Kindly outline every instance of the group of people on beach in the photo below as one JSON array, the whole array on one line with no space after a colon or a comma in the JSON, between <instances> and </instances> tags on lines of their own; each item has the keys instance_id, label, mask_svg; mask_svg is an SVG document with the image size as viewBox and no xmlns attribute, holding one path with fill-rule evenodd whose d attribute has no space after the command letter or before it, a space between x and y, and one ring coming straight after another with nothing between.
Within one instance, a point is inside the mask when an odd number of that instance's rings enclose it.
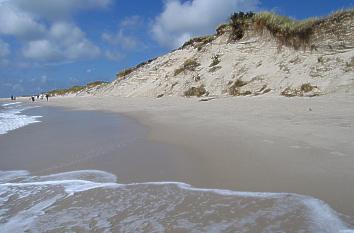
<instances>
[{"instance_id":1,"label":"group of people on beach","mask_svg":"<svg viewBox=\"0 0 354 233\"><path fill-rule=\"evenodd\" d=\"M42 100L44 99L44 96L48 102L49 98L49 94L40 94L42 95L38 95L34 96L34 95L30 97L30 100L33 102L35 102L36 98L38 101L39 99ZM11 95L11 100L16 100L16 96Z\"/></svg>"},{"instance_id":2,"label":"group of people on beach","mask_svg":"<svg viewBox=\"0 0 354 233\"><path fill-rule=\"evenodd\" d=\"M40 94L42 95L31 96L30 98L32 102L35 102L36 98L38 101L39 99L42 100L44 99L44 96L48 102L49 98L49 94Z\"/></svg>"}]
</instances>

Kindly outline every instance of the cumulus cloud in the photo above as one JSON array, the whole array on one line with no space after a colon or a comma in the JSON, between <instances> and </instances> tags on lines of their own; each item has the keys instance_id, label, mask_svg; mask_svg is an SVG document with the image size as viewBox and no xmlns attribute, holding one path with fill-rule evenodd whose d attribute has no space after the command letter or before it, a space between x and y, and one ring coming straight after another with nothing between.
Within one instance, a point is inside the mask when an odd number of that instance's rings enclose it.
<instances>
[{"instance_id":1,"label":"cumulus cloud","mask_svg":"<svg viewBox=\"0 0 354 233\"><path fill-rule=\"evenodd\" d=\"M116 34L104 33L102 35L102 40L112 45L119 45L121 48L126 49L135 49L139 43L139 41L133 36L126 35L123 30L119 30Z\"/></svg>"},{"instance_id":2,"label":"cumulus cloud","mask_svg":"<svg viewBox=\"0 0 354 233\"><path fill-rule=\"evenodd\" d=\"M100 49L90 41L86 37L85 33L77 26L73 23L68 23L72 20L68 16L72 15L75 11L92 9L103 8L109 5L112 0L30 0L0 0L0 35L14 36L23 46L22 53L25 58L43 62L64 61L68 59L73 60L83 58L90 58L97 57L100 53ZM6 50L6 46L2 43L0 45L1 54L5 54Z\"/></svg>"},{"instance_id":3,"label":"cumulus cloud","mask_svg":"<svg viewBox=\"0 0 354 233\"><path fill-rule=\"evenodd\" d=\"M5 42L1 40L0 41L0 59L5 57L9 55L10 53L9 45Z\"/></svg>"},{"instance_id":4,"label":"cumulus cloud","mask_svg":"<svg viewBox=\"0 0 354 233\"><path fill-rule=\"evenodd\" d=\"M106 50L104 54L106 58L113 61L117 61L123 59L124 57L124 55L118 51Z\"/></svg>"},{"instance_id":5,"label":"cumulus cloud","mask_svg":"<svg viewBox=\"0 0 354 233\"><path fill-rule=\"evenodd\" d=\"M21 11L16 8L7 2L3 2L5 3L0 3L0 20L1 24L0 29L0 34L10 35L18 37L22 39L30 39L34 38L39 37L43 34L45 30L44 26L36 22L34 18L30 14Z\"/></svg>"},{"instance_id":6,"label":"cumulus cloud","mask_svg":"<svg viewBox=\"0 0 354 233\"><path fill-rule=\"evenodd\" d=\"M24 48L22 52L23 52L24 57L41 61L46 61L50 62L63 60L70 59L72 60L82 58L92 58L97 57L100 53L100 49L87 39L81 29L74 25L69 23L61 22L53 24L49 30L47 37L44 39L32 41L28 42Z\"/></svg>"},{"instance_id":7,"label":"cumulus cloud","mask_svg":"<svg viewBox=\"0 0 354 233\"><path fill-rule=\"evenodd\" d=\"M102 33L101 37L103 41L112 45L120 47L122 49L126 49L130 50L138 48L145 47L144 43L136 36L137 32L140 30L144 23L144 19L139 16L131 16L122 20L119 25L116 33Z\"/></svg>"},{"instance_id":8,"label":"cumulus cloud","mask_svg":"<svg viewBox=\"0 0 354 233\"><path fill-rule=\"evenodd\" d=\"M123 19L119 24L117 32L113 33L102 33L101 37L103 41L118 48L125 50L131 50L145 48L146 46L142 40L137 36L141 31L144 24L144 20L141 16L133 15L135 16L130 16ZM111 56L106 56L109 57Z\"/></svg>"},{"instance_id":9,"label":"cumulus cloud","mask_svg":"<svg viewBox=\"0 0 354 233\"><path fill-rule=\"evenodd\" d=\"M19 9L37 16L44 18L53 20L62 19L66 17L70 17L75 11L82 10L87 10L107 7L111 2L111 0L30 0L32 1L26 0L11 0L11 4L15 6Z\"/></svg>"},{"instance_id":10,"label":"cumulus cloud","mask_svg":"<svg viewBox=\"0 0 354 233\"><path fill-rule=\"evenodd\" d=\"M155 39L163 46L171 48L176 48L192 37L213 32L218 25L226 20L234 11L247 11L256 9L260 0L197 0L181 2L180 0L167 0L165 4L163 12L158 16L155 19L152 26L152 33Z\"/></svg>"}]
</instances>

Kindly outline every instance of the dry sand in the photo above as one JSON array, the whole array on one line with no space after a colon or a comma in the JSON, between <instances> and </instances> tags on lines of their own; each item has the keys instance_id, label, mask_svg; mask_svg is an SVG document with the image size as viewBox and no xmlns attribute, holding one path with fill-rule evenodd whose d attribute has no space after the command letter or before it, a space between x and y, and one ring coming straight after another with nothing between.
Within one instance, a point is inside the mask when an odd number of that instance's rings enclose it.
<instances>
[{"instance_id":1,"label":"dry sand","mask_svg":"<svg viewBox=\"0 0 354 233\"><path fill-rule=\"evenodd\" d=\"M111 111L131 116L135 118L150 129L150 139L155 141L178 145L184 147L185 154L180 155L186 164L193 163L196 175L207 175L202 179L194 179L193 175L184 181L199 187L224 188L242 191L273 192L289 192L310 195L325 201L338 211L350 216L354 216L354 119L353 96L329 96L313 98L255 97L221 98L203 102L193 98L186 98L168 97L159 99L143 98L95 97L63 97L53 98L46 104L54 106L61 106L78 109ZM179 169L180 173L184 173L183 163L178 163Z\"/></svg>"}]
</instances>

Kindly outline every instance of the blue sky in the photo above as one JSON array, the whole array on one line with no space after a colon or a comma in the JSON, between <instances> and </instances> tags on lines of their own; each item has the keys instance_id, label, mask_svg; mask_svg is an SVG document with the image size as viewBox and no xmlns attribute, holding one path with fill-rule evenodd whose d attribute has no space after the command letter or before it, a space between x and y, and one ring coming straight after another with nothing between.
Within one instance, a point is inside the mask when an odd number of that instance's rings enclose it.
<instances>
[{"instance_id":1,"label":"blue sky","mask_svg":"<svg viewBox=\"0 0 354 233\"><path fill-rule=\"evenodd\" d=\"M204 34L212 33L217 25L225 21L232 12L242 10L271 10L294 18L301 19L313 16L323 16L338 9L354 7L354 0L306 0L288 1L268 0L128 0L0 0L0 96L32 94L52 89L80 85L97 80L112 81L119 70L135 65L146 60L163 54L177 47L191 37Z\"/></svg>"}]
</instances>

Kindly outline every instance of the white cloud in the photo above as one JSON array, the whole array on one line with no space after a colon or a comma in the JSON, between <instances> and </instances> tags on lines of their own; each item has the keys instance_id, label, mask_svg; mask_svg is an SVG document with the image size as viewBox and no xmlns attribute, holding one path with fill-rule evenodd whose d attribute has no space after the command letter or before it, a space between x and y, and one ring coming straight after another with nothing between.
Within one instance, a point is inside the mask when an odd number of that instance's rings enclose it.
<instances>
[{"instance_id":1,"label":"white cloud","mask_svg":"<svg viewBox=\"0 0 354 233\"><path fill-rule=\"evenodd\" d=\"M47 83L48 79L49 78L45 75L43 75L39 78L39 82L42 84L43 84Z\"/></svg>"},{"instance_id":2,"label":"white cloud","mask_svg":"<svg viewBox=\"0 0 354 233\"><path fill-rule=\"evenodd\" d=\"M60 22L52 25L52 26L49 30L48 35L45 39L33 41L31 41L24 47L23 52L24 57L41 61L46 61L50 62L64 60L73 60L83 58L92 58L96 57L100 55L100 49L87 39L81 29L70 23Z\"/></svg>"},{"instance_id":3,"label":"white cloud","mask_svg":"<svg viewBox=\"0 0 354 233\"><path fill-rule=\"evenodd\" d=\"M138 46L139 42L134 36L130 36L125 34L123 30L119 30L116 34L104 33L102 35L102 39L106 42L112 45L119 45L121 48L126 49L134 49Z\"/></svg>"},{"instance_id":4,"label":"white cloud","mask_svg":"<svg viewBox=\"0 0 354 233\"><path fill-rule=\"evenodd\" d=\"M125 20L124 18L120 24L120 27L125 28L133 28L138 27L142 25L143 25L144 21L143 18L137 15L133 15L135 16L126 17Z\"/></svg>"},{"instance_id":5,"label":"white cloud","mask_svg":"<svg viewBox=\"0 0 354 233\"><path fill-rule=\"evenodd\" d=\"M113 51L109 50L110 51L106 50L104 54L106 58L113 61L117 61L123 59L124 57L124 55L117 51Z\"/></svg>"},{"instance_id":6,"label":"white cloud","mask_svg":"<svg viewBox=\"0 0 354 233\"><path fill-rule=\"evenodd\" d=\"M144 43L137 37L137 32L139 32L144 24L144 19L139 16L135 15L133 16L127 17L120 22L117 32L113 33L102 33L101 37L103 41L111 45L113 45L126 50L132 50L137 48L141 49L146 47Z\"/></svg>"},{"instance_id":7,"label":"white cloud","mask_svg":"<svg viewBox=\"0 0 354 233\"><path fill-rule=\"evenodd\" d=\"M36 40L38 41L33 41L29 42L25 48L23 49L23 53L24 57L37 60L48 61L54 61L60 58L60 50L56 49L55 47L50 41L46 40Z\"/></svg>"},{"instance_id":8,"label":"white cloud","mask_svg":"<svg viewBox=\"0 0 354 233\"><path fill-rule=\"evenodd\" d=\"M197 0L182 2L179 0L169 0L165 2L165 6L163 11L154 21L152 28L152 32L154 37L161 45L166 47L175 48L183 44L187 40L194 36L205 34L213 32L218 25L226 20L234 11L247 11L256 9L260 0Z\"/></svg>"},{"instance_id":9,"label":"white cloud","mask_svg":"<svg viewBox=\"0 0 354 233\"><path fill-rule=\"evenodd\" d=\"M36 22L34 18L29 14L25 12L19 10L7 2L3 3L0 3L0 20L1 24L0 29L0 34L4 34L18 37L22 39L35 38L44 34L45 28L44 26Z\"/></svg>"},{"instance_id":10,"label":"white cloud","mask_svg":"<svg viewBox=\"0 0 354 233\"><path fill-rule=\"evenodd\" d=\"M70 16L76 11L83 10L87 10L107 7L111 2L111 0L29 0L11 0L11 3L20 9L26 12L29 12L34 15L44 18L52 20L62 19Z\"/></svg>"},{"instance_id":11,"label":"white cloud","mask_svg":"<svg viewBox=\"0 0 354 233\"><path fill-rule=\"evenodd\" d=\"M96 45L86 38L85 33L77 26L73 23L67 23L73 19L69 18L77 11L101 8L107 7L111 2L111 0L22 0L0 0L0 34L12 36L18 40L23 45L22 54L26 58L43 62L62 62L66 60L74 60L84 58L91 58L96 57L100 54L100 50ZM3 55L6 51L4 45L0 48Z\"/></svg>"},{"instance_id":12,"label":"white cloud","mask_svg":"<svg viewBox=\"0 0 354 233\"><path fill-rule=\"evenodd\" d=\"M0 59L5 57L9 55L10 53L9 45L5 42L1 40L0 41Z\"/></svg>"}]
</instances>

